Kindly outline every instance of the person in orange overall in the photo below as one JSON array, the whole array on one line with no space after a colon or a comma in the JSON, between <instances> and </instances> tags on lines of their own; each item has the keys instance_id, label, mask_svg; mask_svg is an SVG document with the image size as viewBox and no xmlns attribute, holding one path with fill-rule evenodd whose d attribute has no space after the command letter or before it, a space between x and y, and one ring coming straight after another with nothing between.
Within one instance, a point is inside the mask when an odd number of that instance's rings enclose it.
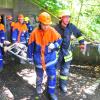
<instances>
[{"instance_id":1,"label":"person in orange overall","mask_svg":"<svg viewBox=\"0 0 100 100\"><path fill-rule=\"evenodd\" d=\"M39 23L39 27L35 28L32 32L29 39L28 46L28 50L27 52L29 61L32 63L33 62L36 66L36 72L37 76L36 81L36 87L37 93L41 95L43 92L42 84L43 78L43 74L45 70L47 75L48 76L47 85L47 91L48 95L51 100L58 100L58 99L55 93L56 81L56 67L55 67L57 60L56 55L56 51L59 47L62 41L60 34L52 27L50 26L51 22L52 24L51 17L47 12L43 12L39 15L38 19Z\"/></svg>"},{"instance_id":2,"label":"person in orange overall","mask_svg":"<svg viewBox=\"0 0 100 100\"><path fill-rule=\"evenodd\" d=\"M12 34L12 43L23 43L21 44L27 45L29 37L28 29L25 23L24 22L24 17L21 13L18 17L18 22L15 23ZM20 63L23 64L25 64L25 61L22 59L20 59Z\"/></svg>"},{"instance_id":3,"label":"person in orange overall","mask_svg":"<svg viewBox=\"0 0 100 100\"><path fill-rule=\"evenodd\" d=\"M29 37L28 29L25 23L24 22L24 17L21 13L18 17L18 22L15 23L12 34L12 42L15 43L16 42L21 43L26 45L28 41Z\"/></svg>"},{"instance_id":4,"label":"person in orange overall","mask_svg":"<svg viewBox=\"0 0 100 100\"><path fill-rule=\"evenodd\" d=\"M3 48L2 50L5 38L5 27L1 22L2 19L0 15L0 73L3 69Z\"/></svg>"}]
</instances>

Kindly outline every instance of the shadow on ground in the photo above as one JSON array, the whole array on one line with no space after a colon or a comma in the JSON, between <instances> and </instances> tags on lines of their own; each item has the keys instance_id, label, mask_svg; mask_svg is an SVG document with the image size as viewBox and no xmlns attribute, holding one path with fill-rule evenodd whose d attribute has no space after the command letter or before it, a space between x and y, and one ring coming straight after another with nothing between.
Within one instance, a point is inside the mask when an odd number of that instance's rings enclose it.
<instances>
[{"instance_id":1,"label":"shadow on ground","mask_svg":"<svg viewBox=\"0 0 100 100\"><path fill-rule=\"evenodd\" d=\"M15 61L11 62L8 62L10 63L6 64L4 69L3 72L0 73L0 88L2 89L3 87L7 87L12 94L14 98L13 99L9 98L8 100L48 100L46 94L48 92L44 91L44 94L39 98L38 98L36 93L35 82L30 82L29 80L29 82L26 80L30 79L31 81L35 79L37 77L33 75L34 71L33 70L33 66L29 66L28 64L24 65L19 64L19 62ZM96 78L88 76L91 74L87 73L87 75L86 75L86 71L84 71L85 74L81 74L83 73L83 71L82 71L78 69L74 70L71 70L71 72L68 85L68 93L65 94L60 91L58 87L58 82L57 85L57 89L56 93L58 96L59 100L100 100L100 87L97 89L94 95L86 95L83 90L94 82L95 82ZM32 74L29 73L33 72L32 73ZM0 100L2 100L1 98Z\"/></svg>"}]
</instances>

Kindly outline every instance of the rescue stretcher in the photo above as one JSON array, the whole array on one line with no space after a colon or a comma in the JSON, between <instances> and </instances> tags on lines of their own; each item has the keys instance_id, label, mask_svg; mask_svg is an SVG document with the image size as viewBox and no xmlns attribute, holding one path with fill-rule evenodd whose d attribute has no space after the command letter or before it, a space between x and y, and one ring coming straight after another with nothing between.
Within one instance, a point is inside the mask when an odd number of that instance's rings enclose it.
<instances>
[{"instance_id":1,"label":"rescue stretcher","mask_svg":"<svg viewBox=\"0 0 100 100\"><path fill-rule=\"evenodd\" d=\"M6 48L7 51L12 54L19 58L24 60L27 61L28 60L27 57L27 49L26 45L19 43L15 43L11 45Z\"/></svg>"}]
</instances>

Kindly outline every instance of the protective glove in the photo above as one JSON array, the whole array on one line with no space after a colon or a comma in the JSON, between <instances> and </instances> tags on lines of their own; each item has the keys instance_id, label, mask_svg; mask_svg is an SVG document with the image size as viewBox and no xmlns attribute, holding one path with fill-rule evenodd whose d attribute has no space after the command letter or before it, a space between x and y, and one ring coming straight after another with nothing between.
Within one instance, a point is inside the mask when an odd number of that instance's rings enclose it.
<instances>
[{"instance_id":1,"label":"protective glove","mask_svg":"<svg viewBox=\"0 0 100 100\"><path fill-rule=\"evenodd\" d=\"M84 44L80 44L79 47L80 49L84 49L85 47L85 45Z\"/></svg>"},{"instance_id":2,"label":"protective glove","mask_svg":"<svg viewBox=\"0 0 100 100\"><path fill-rule=\"evenodd\" d=\"M55 47L56 46L52 43L50 43L48 47L48 52L52 52L50 51L53 50Z\"/></svg>"},{"instance_id":3,"label":"protective glove","mask_svg":"<svg viewBox=\"0 0 100 100\"><path fill-rule=\"evenodd\" d=\"M11 44L12 43L8 41L4 41L4 45L6 45L6 46Z\"/></svg>"},{"instance_id":4,"label":"protective glove","mask_svg":"<svg viewBox=\"0 0 100 100\"><path fill-rule=\"evenodd\" d=\"M8 51L9 47L5 46L4 47L4 52L6 53Z\"/></svg>"},{"instance_id":5,"label":"protective glove","mask_svg":"<svg viewBox=\"0 0 100 100\"><path fill-rule=\"evenodd\" d=\"M86 45L82 44L79 46L81 52L85 55L86 51Z\"/></svg>"}]
</instances>

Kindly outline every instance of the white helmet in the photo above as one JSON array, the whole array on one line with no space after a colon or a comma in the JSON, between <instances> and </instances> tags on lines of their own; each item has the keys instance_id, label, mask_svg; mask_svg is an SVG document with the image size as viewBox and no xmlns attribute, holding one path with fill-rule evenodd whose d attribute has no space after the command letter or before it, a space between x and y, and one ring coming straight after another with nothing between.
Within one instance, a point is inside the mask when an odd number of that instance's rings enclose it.
<instances>
[{"instance_id":1,"label":"white helmet","mask_svg":"<svg viewBox=\"0 0 100 100\"><path fill-rule=\"evenodd\" d=\"M63 10L59 12L61 13L59 15L60 19L61 17L66 16L71 16L71 14L69 10Z\"/></svg>"}]
</instances>

